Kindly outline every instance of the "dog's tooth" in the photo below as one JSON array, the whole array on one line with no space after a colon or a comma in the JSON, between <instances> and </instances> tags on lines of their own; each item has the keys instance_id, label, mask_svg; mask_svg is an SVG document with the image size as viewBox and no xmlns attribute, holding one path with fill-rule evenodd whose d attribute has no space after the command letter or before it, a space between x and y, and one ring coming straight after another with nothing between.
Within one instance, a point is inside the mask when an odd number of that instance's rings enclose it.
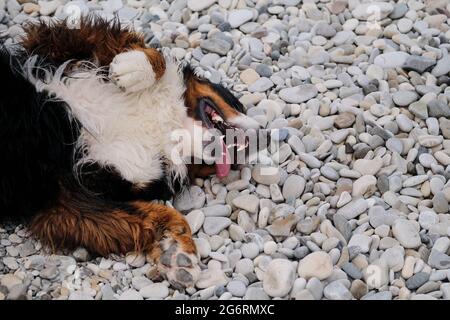
<instances>
[{"instance_id":1,"label":"dog's tooth","mask_svg":"<svg viewBox=\"0 0 450 320\"><path fill-rule=\"evenodd\" d=\"M223 120L219 115L215 114L212 116L212 120L215 122L223 122Z\"/></svg>"}]
</instances>

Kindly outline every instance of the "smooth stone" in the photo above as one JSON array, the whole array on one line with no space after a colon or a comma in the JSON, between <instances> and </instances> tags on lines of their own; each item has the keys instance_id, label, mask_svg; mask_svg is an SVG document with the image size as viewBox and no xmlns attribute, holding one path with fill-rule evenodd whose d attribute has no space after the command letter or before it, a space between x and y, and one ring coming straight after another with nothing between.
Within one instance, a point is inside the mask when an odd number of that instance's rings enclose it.
<instances>
[{"instance_id":1,"label":"smooth stone","mask_svg":"<svg viewBox=\"0 0 450 320\"><path fill-rule=\"evenodd\" d=\"M389 3L383 2L371 2L369 3L358 4L352 11L352 15L359 20L367 20L373 17L375 11L377 15L376 17L379 20L386 18L394 9L393 5Z\"/></svg>"},{"instance_id":2,"label":"smooth stone","mask_svg":"<svg viewBox=\"0 0 450 320\"><path fill-rule=\"evenodd\" d=\"M235 297L243 297L245 294L247 289L245 284L241 281L235 280L231 280L227 285L227 290Z\"/></svg>"},{"instance_id":3,"label":"smooth stone","mask_svg":"<svg viewBox=\"0 0 450 320\"><path fill-rule=\"evenodd\" d=\"M353 169L357 171L362 175L369 175L374 176L382 168L383 164L383 162L381 158L376 158L371 160L363 159L359 159L355 161L353 165Z\"/></svg>"},{"instance_id":4,"label":"smooth stone","mask_svg":"<svg viewBox=\"0 0 450 320\"><path fill-rule=\"evenodd\" d=\"M355 299L359 299L366 295L368 291L368 286L362 280L356 279L356 280L352 282L352 284L350 290Z\"/></svg>"},{"instance_id":5,"label":"smooth stone","mask_svg":"<svg viewBox=\"0 0 450 320\"><path fill-rule=\"evenodd\" d=\"M401 90L394 93L392 97L396 105L401 106L407 106L409 105L418 99L418 94L414 91Z\"/></svg>"},{"instance_id":6,"label":"smooth stone","mask_svg":"<svg viewBox=\"0 0 450 320\"><path fill-rule=\"evenodd\" d=\"M231 220L229 218L223 217L206 217L203 225L203 229L207 235L215 235L219 233L221 231L226 228L231 224Z\"/></svg>"},{"instance_id":7,"label":"smooth stone","mask_svg":"<svg viewBox=\"0 0 450 320\"><path fill-rule=\"evenodd\" d=\"M228 217L231 213L231 207L228 205L224 205L218 204L216 205L208 206L201 209L201 210L204 214L205 217ZM194 210L193 212L197 211L198 210Z\"/></svg>"},{"instance_id":8,"label":"smooth stone","mask_svg":"<svg viewBox=\"0 0 450 320\"><path fill-rule=\"evenodd\" d=\"M270 78L271 77L273 73L272 68L268 65L261 63L256 66L255 71L262 77Z\"/></svg>"},{"instance_id":9,"label":"smooth stone","mask_svg":"<svg viewBox=\"0 0 450 320\"><path fill-rule=\"evenodd\" d=\"M369 252L370 246L372 242L372 238L366 235L362 234L356 234L351 237L351 238L348 244L348 247L358 247L360 253L365 253Z\"/></svg>"},{"instance_id":10,"label":"smooth stone","mask_svg":"<svg viewBox=\"0 0 450 320\"><path fill-rule=\"evenodd\" d=\"M450 153L445 151L437 151L434 155L434 156L442 165L446 166L450 165Z\"/></svg>"},{"instance_id":11,"label":"smooth stone","mask_svg":"<svg viewBox=\"0 0 450 320\"><path fill-rule=\"evenodd\" d=\"M442 117L442 118L439 119L439 123L442 134L446 139L450 139L450 120L446 119Z\"/></svg>"},{"instance_id":12,"label":"smooth stone","mask_svg":"<svg viewBox=\"0 0 450 320\"><path fill-rule=\"evenodd\" d=\"M433 208L436 213L448 213L449 211L449 205L444 193L443 192L439 192L435 194L432 200L433 204Z\"/></svg>"},{"instance_id":13,"label":"smooth stone","mask_svg":"<svg viewBox=\"0 0 450 320\"><path fill-rule=\"evenodd\" d=\"M342 270L353 279L360 279L363 277L362 273L355 264L348 262L342 266Z\"/></svg>"},{"instance_id":14,"label":"smooth stone","mask_svg":"<svg viewBox=\"0 0 450 320\"><path fill-rule=\"evenodd\" d=\"M437 165L437 162L435 158L430 154L429 154L424 153L419 156L419 160L420 164L426 168L431 168L432 165Z\"/></svg>"},{"instance_id":15,"label":"smooth stone","mask_svg":"<svg viewBox=\"0 0 450 320\"><path fill-rule=\"evenodd\" d=\"M319 168L322 166L322 162L312 155L307 153L306 153L303 152L298 155L300 160L302 161L310 167L313 168Z\"/></svg>"},{"instance_id":16,"label":"smooth stone","mask_svg":"<svg viewBox=\"0 0 450 320\"><path fill-rule=\"evenodd\" d=\"M209 7L215 3L216 3L217 0L187 0L187 7L193 11L201 11Z\"/></svg>"},{"instance_id":17,"label":"smooth stone","mask_svg":"<svg viewBox=\"0 0 450 320\"><path fill-rule=\"evenodd\" d=\"M443 295L443 299L448 300L450 300L450 283L444 283L442 284L441 285L440 290L442 291Z\"/></svg>"},{"instance_id":18,"label":"smooth stone","mask_svg":"<svg viewBox=\"0 0 450 320\"><path fill-rule=\"evenodd\" d=\"M450 117L450 109L449 104L440 100L435 99L428 102L428 113L430 116L435 118L446 117L446 118Z\"/></svg>"},{"instance_id":19,"label":"smooth stone","mask_svg":"<svg viewBox=\"0 0 450 320\"><path fill-rule=\"evenodd\" d=\"M135 290L134 289L130 289L128 290L127 290L120 295L119 300L143 300L143 298L141 294Z\"/></svg>"},{"instance_id":20,"label":"smooth stone","mask_svg":"<svg viewBox=\"0 0 450 320\"><path fill-rule=\"evenodd\" d=\"M263 279L263 288L266 294L272 297L283 297L288 294L292 287L295 279L295 270L292 264L289 260L281 259L273 259L269 264L264 274Z\"/></svg>"},{"instance_id":21,"label":"smooth stone","mask_svg":"<svg viewBox=\"0 0 450 320\"><path fill-rule=\"evenodd\" d=\"M256 92L264 92L268 90L274 86L274 83L269 79L265 77L261 77L253 83L248 87L248 90L253 93Z\"/></svg>"},{"instance_id":22,"label":"smooth stone","mask_svg":"<svg viewBox=\"0 0 450 320\"><path fill-rule=\"evenodd\" d=\"M351 127L355 121L356 118L355 115L349 112L342 112L335 118L334 122L336 127L340 129L347 128Z\"/></svg>"},{"instance_id":23,"label":"smooth stone","mask_svg":"<svg viewBox=\"0 0 450 320\"><path fill-rule=\"evenodd\" d=\"M387 262L383 259L377 259L366 267L363 272L364 279L367 284L369 289L379 289L388 284L389 280L389 268Z\"/></svg>"},{"instance_id":24,"label":"smooth stone","mask_svg":"<svg viewBox=\"0 0 450 320\"><path fill-rule=\"evenodd\" d=\"M392 292L388 291L381 291L383 292L378 292L373 294L367 295L362 297L361 300L392 300L392 296L393 296Z\"/></svg>"},{"instance_id":25,"label":"smooth stone","mask_svg":"<svg viewBox=\"0 0 450 320\"><path fill-rule=\"evenodd\" d=\"M153 282L146 277L144 276L140 276L138 277L133 277L131 281L134 288L139 291L140 290L145 287L151 284Z\"/></svg>"},{"instance_id":26,"label":"smooth stone","mask_svg":"<svg viewBox=\"0 0 450 320\"><path fill-rule=\"evenodd\" d=\"M428 259L428 265L439 270L443 270L450 269L450 256L444 253L440 252L436 250L431 250L431 252Z\"/></svg>"},{"instance_id":27,"label":"smooth stone","mask_svg":"<svg viewBox=\"0 0 450 320\"><path fill-rule=\"evenodd\" d=\"M418 221L421 227L427 230L432 226L438 223L439 221L439 217L435 212L431 211L424 211L419 214L419 218Z\"/></svg>"},{"instance_id":28,"label":"smooth stone","mask_svg":"<svg viewBox=\"0 0 450 320\"><path fill-rule=\"evenodd\" d=\"M40 277L48 280L52 280L56 278L60 273L57 267L53 265L49 265L51 266L48 266L39 273Z\"/></svg>"},{"instance_id":29,"label":"smooth stone","mask_svg":"<svg viewBox=\"0 0 450 320\"><path fill-rule=\"evenodd\" d=\"M260 183L264 185L277 184L280 180L280 172L279 168L274 167L270 167L259 165L255 165L252 171L252 178L258 183Z\"/></svg>"},{"instance_id":30,"label":"smooth stone","mask_svg":"<svg viewBox=\"0 0 450 320\"><path fill-rule=\"evenodd\" d=\"M51 15L56 11L58 7L62 5L62 3L58 0L53 0L51 1L38 1L38 3L40 7L40 14L43 16L49 16Z\"/></svg>"},{"instance_id":31,"label":"smooth stone","mask_svg":"<svg viewBox=\"0 0 450 320\"><path fill-rule=\"evenodd\" d=\"M396 122L400 130L404 132L410 132L413 128L413 123L408 117L403 114L399 114L396 118Z\"/></svg>"},{"instance_id":32,"label":"smooth stone","mask_svg":"<svg viewBox=\"0 0 450 320\"><path fill-rule=\"evenodd\" d=\"M351 300L353 297L350 291L343 285L341 281L333 281L324 288L324 295L327 299L332 300Z\"/></svg>"},{"instance_id":33,"label":"smooth stone","mask_svg":"<svg viewBox=\"0 0 450 320\"><path fill-rule=\"evenodd\" d=\"M213 38L211 39L207 39L202 41L200 45L201 48L209 52L216 53L220 55L226 55L231 49L231 45L226 41L219 38Z\"/></svg>"},{"instance_id":34,"label":"smooth stone","mask_svg":"<svg viewBox=\"0 0 450 320\"><path fill-rule=\"evenodd\" d=\"M429 69L436 64L436 61L433 59L421 56L410 55L403 66L403 68L407 71L415 71L421 74L428 70ZM407 19L402 19L402 20L406 20L411 21Z\"/></svg>"},{"instance_id":35,"label":"smooth stone","mask_svg":"<svg viewBox=\"0 0 450 320\"><path fill-rule=\"evenodd\" d=\"M406 287L411 290L414 290L418 288L424 284L429 280L430 275L429 273L421 272L420 272L415 274L406 281Z\"/></svg>"},{"instance_id":36,"label":"smooth stone","mask_svg":"<svg viewBox=\"0 0 450 320\"><path fill-rule=\"evenodd\" d=\"M400 243L404 248L413 249L419 247L421 244L421 239L419 233L418 226L414 222L404 219L397 219L394 223L392 227L392 231L395 237Z\"/></svg>"},{"instance_id":37,"label":"smooth stone","mask_svg":"<svg viewBox=\"0 0 450 320\"><path fill-rule=\"evenodd\" d=\"M333 217L333 221L336 228L341 234L347 242L349 240L352 234L352 227L346 218L341 214L335 214Z\"/></svg>"},{"instance_id":38,"label":"smooth stone","mask_svg":"<svg viewBox=\"0 0 450 320\"><path fill-rule=\"evenodd\" d=\"M226 286L229 281L228 277L226 275L222 270L218 269L206 269L201 272L200 275L199 279L196 284L196 288L203 289L208 288L214 286Z\"/></svg>"},{"instance_id":39,"label":"smooth stone","mask_svg":"<svg viewBox=\"0 0 450 320\"><path fill-rule=\"evenodd\" d=\"M323 295L323 291L324 287L320 280L316 278L311 278L308 282L306 286L306 289L309 290L314 297L315 300L319 300L321 299Z\"/></svg>"},{"instance_id":40,"label":"smooth stone","mask_svg":"<svg viewBox=\"0 0 450 320\"><path fill-rule=\"evenodd\" d=\"M32 3L26 3L23 5L23 9L24 13L29 14L31 14L35 12L39 12L40 10L40 6L36 4Z\"/></svg>"},{"instance_id":41,"label":"smooth stone","mask_svg":"<svg viewBox=\"0 0 450 320\"><path fill-rule=\"evenodd\" d=\"M361 198L353 200L352 201L341 208L337 209L337 214L339 214L346 218L348 220L353 219L357 217L368 209L368 204L366 200Z\"/></svg>"},{"instance_id":42,"label":"smooth stone","mask_svg":"<svg viewBox=\"0 0 450 320\"><path fill-rule=\"evenodd\" d=\"M410 55L404 52L387 52L389 53L384 53L377 56L374 60L374 64L375 64L384 68L385 69L392 69L403 66Z\"/></svg>"},{"instance_id":43,"label":"smooth stone","mask_svg":"<svg viewBox=\"0 0 450 320\"><path fill-rule=\"evenodd\" d=\"M428 118L428 110L427 106L424 102L420 101L418 101L409 105L408 110L417 117L424 120Z\"/></svg>"},{"instance_id":44,"label":"smooth stone","mask_svg":"<svg viewBox=\"0 0 450 320\"><path fill-rule=\"evenodd\" d=\"M204 258L209 257L209 255L211 251L211 246L207 239L201 238L194 238L194 241L196 245L198 251L201 257Z\"/></svg>"},{"instance_id":45,"label":"smooth stone","mask_svg":"<svg viewBox=\"0 0 450 320\"><path fill-rule=\"evenodd\" d=\"M441 136L426 135L422 135L418 137L418 140L419 144L427 148L431 148L436 146L442 143L443 141L443 137Z\"/></svg>"},{"instance_id":46,"label":"smooth stone","mask_svg":"<svg viewBox=\"0 0 450 320\"><path fill-rule=\"evenodd\" d=\"M309 84L300 85L295 87L282 89L279 93L279 97L283 100L288 103L301 103L309 100L317 96L318 92L317 87L313 85Z\"/></svg>"},{"instance_id":47,"label":"smooth stone","mask_svg":"<svg viewBox=\"0 0 450 320\"><path fill-rule=\"evenodd\" d=\"M435 77L437 77L445 75L449 73L450 71L450 55L447 53L438 61L436 65L431 72Z\"/></svg>"},{"instance_id":48,"label":"smooth stone","mask_svg":"<svg viewBox=\"0 0 450 320\"><path fill-rule=\"evenodd\" d=\"M249 21L252 20L253 16L253 12L251 10L247 9L236 9L238 10L233 10L228 13L228 23L230 24L231 28L237 28Z\"/></svg>"},{"instance_id":49,"label":"smooth stone","mask_svg":"<svg viewBox=\"0 0 450 320\"><path fill-rule=\"evenodd\" d=\"M377 179L373 176L369 175L365 175L357 179L353 184L353 189L352 196L355 197L362 197L360 196L366 197L366 198L371 196L376 190Z\"/></svg>"},{"instance_id":50,"label":"smooth stone","mask_svg":"<svg viewBox=\"0 0 450 320\"><path fill-rule=\"evenodd\" d=\"M447 237L442 237L438 239L437 239L434 244L432 248L432 250L435 250L444 253L446 253L450 246L450 239Z\"/></svg>"},{"instance_id":51,"label":"smooth stone","mask_svg":"<svg viewBox=\"0 0 450 320\"><path fill-rule=\"evenodd\" d=\"M288 215L288 216L276 219L277 220L273 221L271 225L267 227L267 231L273 236L282 236L284 237L289 236L291 230L298 221L299 217L293 214Z\"/></svg>"},{"instance_id":52,"label":"smooth stone","mask_svg":"<svg viewBox=\"0 0 450 320\"><path fill-rule=\"evenodd\" d=\"M75 292L71 292L68 298L68 300L94 300L92 296L91 296L87 293L83 291L73 291ZM142 300L142 296L140 299L121 299L124 300Z\"/></svg>"},{"instance_id":53,"label":"smooth stone","mask_svg":"<svg viewBox=\"0 0 450 320\"><path fill-rule=\"evenodd\" d=\"M302 195L305 188L306 182L304 178L297 175L290 175L285 181L282 190L282 194L285 199L287 199L291 198L296 199Z\"/></svg>"},{"instance_id":54,"label":"smooth stone","mask_svg":"<svg viewBox=\"0 0 450 320\"><path fill-rule=\"evenodd\" d=\"M401 271L404 265L404 257L405 251L403 247L396 245L385 250L385 251L381 256L381 258L385 260L390 268L395 272ZM387 239L389 238L385 238L383 239Z\"/></svg>"},{"instance_id":55,"label":"smooth stone","mask_svg":"<svg viewBox=\"0 0 450 320\"><path fill-rule=\"evenodd\" d=\"M254 287L248 287L244 297L242 298L245 300L268 300L270 299L268 295L266 294L262 288Z\"/></svg>"},{"instance_id":56,"label":"smooth stone","mask_svg":"<svg viewBox=\"0 0 450 320\"><path fill-rule=\"evenodd\" d=\"M315 300L315 298L313 294L307 289L304 289L300 291L295 293L295 300Z\"/></svg>"},{"instance_id":57,"label":"smooth stone","mask_svg":"<svg viewBox=\"0 0 450 320\"><path fill-rule=\"evenodd\" d=\"M166 298L169 294L169 290L167 286L161 283L154 283L142 288L139 292L143 298L150 299L162 299Z\"/></svg>"},{"instance_id":58,"label":"smooth stone","mask_svg":"<svg viewBox=\"0 0 450 320\"><path fill-rule=\"evenodd\" d=\"M22 280L12 274L5 274L0 281L1 286L3 286L10 290L16 285L22 284Z\"/></svg>"},{"instance_id":59,"label":"smooth stone","mask_svg":"<svg viewBox=\"0 0 450 320\"><path fill-rule=\"evenodd\" d=\"M429 177L426 175L419 175L411 177L403 181L403 186L404 188L413 187L419 185L428 180Z\"/></svg>"},{"instance_id":60,"label":"smooth stone","mask_svg":"<svg viewBox=\"0 0 450 320\"><path fill-rule=\"evenodd\" d=\"M253 69L249 68L240 73L240 78L245 84L250 85L257 81L260 77L260 75Z\"/></svg>"},{"instance_id":61,"label":"smooth stone","mask_svg":"<svg viewBox=\"0 0 450 320\"><path fill-rule=\"evenodd\" d=\"M76 249L72 254L76 261L81 262L85 262L89 260L90 258L89 252L84 248L80 247Z\"/></svg>"},{"instance_id":62,"label":"smooth stone","mask_svg":"<svg viewBox=\"0 0 450 320\"><path fill-rule=\"evenodd\" d=\"M406 3L398 3L394 5L394 10L390 13L389 17L392 19L397 19L401 18L407 13L409 9Z\"/></svg>"},{"instance_id":63,"label":"smooth stone","mask_svg":"<svg viewBox=\"0 0 450 320\"><path fill-rule=\"evenodd\" d=\"M298 273L300 277L307 279L313 278L314 277L320 279L318 280L323 280L329 277L332 273L333 267L330 256L326 252L317 251L319 252L314 252L308 255L301 260L298 265Z\"/></svg>"},{"instance_id":64,"label":"smooth stone","mask_svg":"<svg viewBox=\"0 0 450 320\"><path fill-rule=\"evenodd\" d=\"M232 200L233 205L250 213L254 214L258 212L259 204L259 200L257 196L253 195L242 195L237 197Z\"/></svg>"},{"instance_id":65,"label":"smooth stone","mask_svg":"<svg viewBox=\"0 0 450 320\"><path fill-rule=\"evenodd\" d=\"M192 234L194 234L198 232L202 226L205 219L205 214L200 210L194 210L185 216L185 217L191 229Z\"/></svg>"},{"instance_id":66,"label":"smooth stone","mask_svg":"<svg viewBox=\"0 0 450 320\"><path fill-rule=\"evenodd\" d=\"M397 26L399 30L401 33L405 33L409 32L412 28L413 26L413 21L409 19L405 18L398 20ZM423 71L417 71L421 73L422 73L425 71L421 69L417 69ZM408 59L407 62L406 61L405 65L408 63ZM405 66L403 67L405 68Z\"/></svg>"},{"instance_id":67,"label":"smooth stone","mask_svg":"<svg viewBox=\"0 0 450 320\"><path fill-rule=\"evenodd\" d=\"M242 255L244 258L253 259L258 256L259 252L259 247L256 243L250 242L252 243L246 243L242 245L241 249Z\"/></svg>"}]
</instances>

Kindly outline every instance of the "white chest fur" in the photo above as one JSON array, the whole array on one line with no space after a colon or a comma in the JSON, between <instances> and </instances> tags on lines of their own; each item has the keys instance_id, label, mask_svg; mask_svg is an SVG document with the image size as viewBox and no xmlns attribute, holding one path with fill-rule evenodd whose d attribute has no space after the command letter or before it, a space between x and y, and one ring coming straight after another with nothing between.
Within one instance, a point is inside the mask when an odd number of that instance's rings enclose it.
<instances>
[{"instance_id":1,"label":"white chest fur","mask_svg":"<svg viewBox=\"0 0 450 320\"><path fill-rule=\"evenodd\" d=\"M150 88L138 93L125 93L112 83L104 81L96 75L94 71L78 72L63 81L54 78L45 89L56 96L67 102L74 117L79 120L83 127L78 142L78 147L82 148L85 155L79 164L94 161L104 165L109 165L113 167L128 181L139 184L144 184L160 178L164 175L162 162L164 158L169 161L168 165L175 174L184 177L186 173L186 167L170 163L170 155L175 145L171 135L173 131L182 128L187 118L186 109L182 95L185 89L182 77L175 62L168 62L164 76L153 84Z\"/></svg>"}]
</instances>

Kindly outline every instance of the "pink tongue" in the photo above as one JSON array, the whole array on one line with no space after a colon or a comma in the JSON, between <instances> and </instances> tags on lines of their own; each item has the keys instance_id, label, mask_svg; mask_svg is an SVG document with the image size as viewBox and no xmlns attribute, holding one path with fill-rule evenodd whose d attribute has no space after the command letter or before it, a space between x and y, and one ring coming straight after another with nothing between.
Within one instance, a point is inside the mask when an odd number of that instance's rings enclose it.
<instances>
[{"instance_id":1,"label":"pink tongue","mask_svg":"<svg viewBox=\"0 0 450 320\"><path fill-rule=\"evenodd\" d=\"M222 155L220 163L216 163L216 175L220 178L226 177L229 174L230 170L230 157L227 146L225 144L223 140L222 141Z\"/></svg>"}]
</instances>

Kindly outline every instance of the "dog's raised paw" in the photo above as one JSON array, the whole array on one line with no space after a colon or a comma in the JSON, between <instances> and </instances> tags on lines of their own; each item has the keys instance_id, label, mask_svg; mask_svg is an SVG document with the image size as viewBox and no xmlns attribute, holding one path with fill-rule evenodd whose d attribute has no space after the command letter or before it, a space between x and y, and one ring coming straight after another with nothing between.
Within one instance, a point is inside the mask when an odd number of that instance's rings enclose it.
<instances>
[{"instance_id":1,"label":"dog's raised paw","mask_svg":"<svg viewBox=\"0 0 450 320\"><path fill-rule=\"evenodd\" d=\"M146 55L143 51L133 50L116 55L111 63L109 67L109 78L119 87L126 92L138 92L147 89L155 83L155 75L152 66L148 60Z\"/></svg>"},{"instance_id":2,"label":"dog's raised paw","mask_svg":"<svg viewBox=\"0 0 450 320\"><path fill-rule=\"evenodd\" d=\"M200 274L200 268L198 264L198 258L196 254L183 251L179 243L170 238L165 238L160 243L162 252L158 262L158 268L161 274L166 277L173 287L177 289L183 289L189 287L193 287L198 279Z\"/></svg>"}]
</instances>

